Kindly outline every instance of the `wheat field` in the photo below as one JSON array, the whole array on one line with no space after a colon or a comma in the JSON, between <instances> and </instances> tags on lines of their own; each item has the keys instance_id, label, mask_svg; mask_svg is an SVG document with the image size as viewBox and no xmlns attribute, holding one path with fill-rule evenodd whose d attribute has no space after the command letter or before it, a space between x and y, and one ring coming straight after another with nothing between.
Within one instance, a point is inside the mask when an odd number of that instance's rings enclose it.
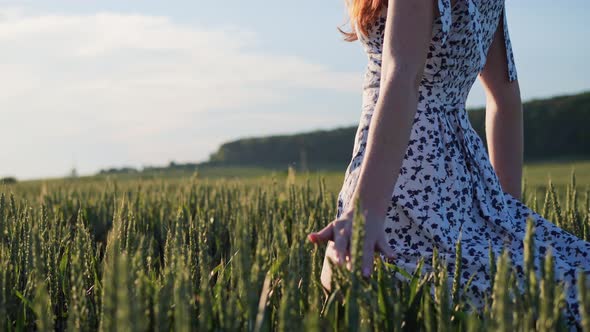
<instances>
[{"instance_id":1,"label":"wheat field","mask_svg":"<svg viewBox=\"0 0 590 332\"><path fill-rule=\"evenodd\" d=\"M462 296L466 281L460 279L460 267L451 277L443 264L435 262L436 270L426 273L419 269L410 274L377 258L370 279L361 278L361 273L336 266L332 294L325 293L319 281L324 249L307 241L306 235L332 221L336 210L336 199L342 173L302 175L291 170L248 177L207 177L197 172L190 176L133 178L99 177L70 180L36 181L0 186L0 329L8 331L297 331L482 331L549 331L565 329L562 285L555 282L551 254L546 255L541 279L531 272L532 238L527 236L527 281L523 294L515 285L513 272L507 255L491 256L493 290L482 313L471 311ZM578 184L576 174L571 173L556 179L526 178L523 201L547 218L580 237L590 241L589 181ZM583 331L590 331L590 296L581 277L579 287ZM357 264L362 242L362 228L355 224L352 246L353 265ZM405 274L409 282L401 282L393 277L393 272ZM453 277L452 288L442 281ZM459 263L461 245L457 242ZM528 235L533 230L529 222Z\"/></svg>"}]
</instances>

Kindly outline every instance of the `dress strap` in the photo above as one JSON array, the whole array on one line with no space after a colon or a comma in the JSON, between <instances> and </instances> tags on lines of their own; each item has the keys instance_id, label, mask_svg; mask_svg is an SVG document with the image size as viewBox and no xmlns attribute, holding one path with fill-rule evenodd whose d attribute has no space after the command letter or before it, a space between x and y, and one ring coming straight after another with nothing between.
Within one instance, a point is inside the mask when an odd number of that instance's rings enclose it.
<instances>
[{"instance_id":1,"label":"dress strap","mask_svg":"<svg viewBox=\"0 0 590 332\"><path fill-rule=\"evenodd\" d=\"M452 15L451 0L438 0L438 7L442 26L441 29L442 34L441 37L441 44L445 43L448 37L449 33L451 29L452 19Z\"/></svg>"},{"instance_id":2,"label":"dress strap","mask_svg":"<svg viewBox=\"0 0 590 332\"><path fill-rule=\"evenodd\" d=\"M517 74L515 62L509 33L506 12L506 7L504 4L502 16L503 22L503 30L506 53L508 68L508 75L509 81L513 81L517 79Z\"/></svg>"},{"instance_id":3,"label":"dress strap","mask_svg":"<svg viewBox=\"0 0 590 332\"><path fill-rule=\"evenodd\" d=\"M487 56L485 49L483 38L483 31L480 18L481 14L475 0L467 0L469 14L472 19L469 24L469 28L476 39L478 54L479 52L480 66L481 71L485 65ZM507 73L509 81L513 81L517 79L516 67L509 34L507 19L505 8L505 2L502 6L502 11L499 18L498 24L502 24L503 33L505 48L505 55L507 60L508 68Z\"/></svg>"},{"instance_id":4,"label":"dress strap","mask_svg":"<svg viewBox=\"0 0 590 332\"><path fill-rule=\"evenodd\" d=\"M471 19L468 26L472 33L475 37L475 41L477 45L477 52L479 53L480 71L484 67L486 60L487 55L484 50L480 13L479 9L476 4L473 0L467 0L467 4L469 15Z\"/></svg>"}]
</instances>

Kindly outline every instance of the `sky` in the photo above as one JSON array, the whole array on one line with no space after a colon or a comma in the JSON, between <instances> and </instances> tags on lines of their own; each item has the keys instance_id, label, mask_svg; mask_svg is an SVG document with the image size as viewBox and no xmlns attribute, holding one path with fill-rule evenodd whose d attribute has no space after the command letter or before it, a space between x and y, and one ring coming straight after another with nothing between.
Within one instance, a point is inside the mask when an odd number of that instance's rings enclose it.
<instances>
[{"instance_id":1,"label":"sky","mask_svg":"<svg viewBox=\"0 0 590 332\"><path fill-rule=\"evenodd\" d=\"M361 109L361 86L367 59L359 43L344 42L336 28L346 24L345 0L249 1L157 0L54 0L0 1L0 175L27 179L65 176L74 166L81 175L92 174L103 168L157 166L175 162L203 162L224 142L246 137L285 134L357 125ZM552 1L546 0L506 0L509 26L523 100L527 100L590 90L590 69L588 65L590 4L587 0ZM468 106L483 106L486 98L477 82L468 100Z\"/></svg>"}]
</instances>

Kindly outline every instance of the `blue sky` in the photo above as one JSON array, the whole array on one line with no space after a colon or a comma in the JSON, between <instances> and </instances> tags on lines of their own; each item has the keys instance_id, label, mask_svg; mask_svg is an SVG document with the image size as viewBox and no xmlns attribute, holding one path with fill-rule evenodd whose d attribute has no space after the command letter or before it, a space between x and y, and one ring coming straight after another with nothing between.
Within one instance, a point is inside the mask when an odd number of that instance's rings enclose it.
<instances>
[{"instance_id":1,"label":"blue sky","mask_svg":"<svg viewBox=\"0 0 590 332\"><path fill-rule=\"evenodd\" d=\"M0 176L12 175L22 179L61 176L74 166L83 174L92 174L101 168L127 166L162 165L172 161L204 161L223 142L243 137L327 129L357 124L360 115L362 74L367 61L360 44L343 42L336 28L346 22L343 0L315 1L186 1L120 0L0 1L0 87L4 93L0 95ZM590 90L590 69L586 63L590 49L586 41L589 34L590 4L587 0L554 1L507 0L509 25L522 94L525 100ZM477 83L468 101L469 106L483 106L485 96Z\"/></svg>"}]
</instances>

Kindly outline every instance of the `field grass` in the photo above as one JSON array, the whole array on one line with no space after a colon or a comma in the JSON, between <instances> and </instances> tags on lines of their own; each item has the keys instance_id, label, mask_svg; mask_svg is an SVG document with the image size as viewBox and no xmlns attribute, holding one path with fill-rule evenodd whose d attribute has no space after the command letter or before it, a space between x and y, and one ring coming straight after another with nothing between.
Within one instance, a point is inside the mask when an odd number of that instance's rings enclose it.
<instances>
[{"instance_id":1,"label":"field grass","mask_svg":"<svg viewBox=\"0 0 590 332\"><path fill-rule=\"evenodd\" d=\"M523 175L527 180L529 184L535 187L540 187L545 188L549 179L557 186L566 186L570 181L571 172L575 171L577 181L583 189L590 187L590 161L578 161L576 162L554 162L528 163L524 165L523 171Z\"/></svg>"},{"instance_id":2,"label":"field grass","mask_svg":"<svg viewBox=\"0 0 590 332\"><path fill-rule=\"evenodd\" d=\"M543 194L547 188L549 179L559 189L564 188L571 182L571 171L575 171L577 182L581 189L587 189L590 185L590 161L557 161L553 162L544 162L526 163L523 168L523 175L529 187ZM273 177L286 177L288 173L288 167L280 168L243 167L228 166L224 167L201 167L196 171L199 177L205 179L239 179L248 183L253 183ZM304 184L306 177L316 181L319 177L325 178L327 191L337 192L341 187L347 165L340 164L338 165L326 165L319 169L306 172L297 171L296 184ZM181 180L192 177L195 172L179 171L167 171L165 172L152 172L124 175L105 175L77 178L76 182L93 181L100 179L113 179L119 181L142 180ZM37 180L24 182L35 186L43 182L50 182L55 180ZM56 181L64 181L60 179Z\"/></svg>"},{"instance_id":3,"label":"field grass","mask_svg":"<svg viewBox=\"0 0 590 332\"><path fill-rule=\"evenodd\" d=\"M325 294L319 280L324 249L307 242L306 234L327 224L335 216L337 195L344 173L345 166L341 171L302 173L285 170L217 170L201 170L194 174L92 177L78 179L22 182L15 185L0 185L0 329L10 331L46 330L123 331L183 331L196 330L239 331L358 330L399 331L564 330L562 286L553 281L551 254L545 257L542 278L531 272L532 238L527 238L527 283L522 295L514 282L514 273L506 255L492 256L493 291L486 300L487 308L481 313L471 311L462 295L466 281L453 274L452 288L445 282L448 272L442 263L432 272L419 271L409 274L378 258L370 280L336 265L332 294ZM525 199L550 220L559 221L559 226L585 239L590 240L590 214L587 188L590 183L590 163L578 163L573 186L570 164L527 165ZM590 297L582 280L580 286L584 331L590 331ZM359 250L362 246L362 227L355 227L353 238L353 264L358 264ZM402 282L393 277L394 272L405 274L410 282ZM547 186L547 172L555 185Z\"/></svg>"}]
</instances>

